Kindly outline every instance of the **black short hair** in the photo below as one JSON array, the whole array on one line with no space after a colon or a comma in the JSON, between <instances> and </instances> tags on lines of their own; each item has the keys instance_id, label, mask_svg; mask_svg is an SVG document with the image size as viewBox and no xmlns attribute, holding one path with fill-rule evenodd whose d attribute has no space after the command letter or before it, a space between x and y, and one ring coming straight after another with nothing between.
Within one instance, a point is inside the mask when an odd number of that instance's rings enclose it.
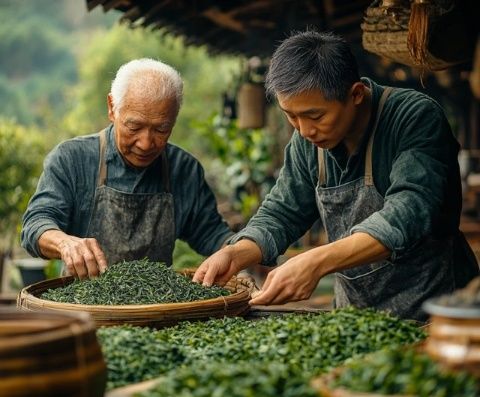
<instances>
[{"instance_id":1,"label":"black short hair","mask_svg":"<svg viewBox=\"0 0 480 397\"><path fill-rule=\"evenodd\" d=\"M320 90L325 99L343 101L352 85L360 80L357 63L355 58L347 42L341 37L331 33L323 33L312 30L302 32L296 32L282 42L274 52L266 79L266 86L267 94L274 97L278 94L292 96L310 90Z\"/></svg>"}]
</instances>

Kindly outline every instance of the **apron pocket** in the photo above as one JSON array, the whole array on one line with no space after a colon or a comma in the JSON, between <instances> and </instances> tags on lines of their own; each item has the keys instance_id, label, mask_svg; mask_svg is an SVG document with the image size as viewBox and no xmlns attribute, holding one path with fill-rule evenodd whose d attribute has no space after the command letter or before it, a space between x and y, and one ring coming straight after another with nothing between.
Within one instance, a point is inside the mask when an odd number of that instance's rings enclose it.
<instances>
[{"instance_id":1,"label":"apron pocket","mask_svg":"<svg viewBox=\"0 0 480 397\"><path fill-rule=\"evenodd\" d=\"M386 261L380 261L382 262L377 262L356 267L351 269L347 269L336 273L338 277L348 280L354 280L371 275L380 270L388 266L393 266L393 263Z\"/></svg>"}]
</instances>

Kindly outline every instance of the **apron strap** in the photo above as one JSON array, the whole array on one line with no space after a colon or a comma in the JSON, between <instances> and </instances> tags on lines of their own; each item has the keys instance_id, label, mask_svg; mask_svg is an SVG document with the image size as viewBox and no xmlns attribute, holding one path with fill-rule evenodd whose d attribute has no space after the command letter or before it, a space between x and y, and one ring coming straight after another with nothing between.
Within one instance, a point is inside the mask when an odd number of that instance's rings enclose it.
<instances>
[{"instance_id":1,"label":"apron strap","mask_svg":"<svg viewBox=\"0 0 480 397\"><path fill-rule=\"evenodd\" d=\"M365 169L365 185L369 186L373 185L372 158L373 139L378 125L383 108L387 99L389 95L393 89L392 87L385 87L378 104L376 117L371 136L370 136L366 152ZM319 179L319 184L323 186L326 182L326 173L324 161L324 151L322 148L318 148L317 155L318 159Z\"/></svg>"},{"instance_id":2,"label":"apron strap","mask_svg":"<svg viewBox=\"0 0 480 397\"><path fill-rule=\"evenodd\" d=\"M324 163L324 151L322 148L318 148L317 152L318 160L319 178L319 182L320 186L324 185L326 182L326 171Z\"/></svg>"},{"instance_id":3,"label":"apron strap","mask_svg":"<svg viewBox=\"0 0 480 397\"><path fill-rule=\"evenodd\" d=\"M100 144L99 167L99 169L97 181L97 187L105 185L107 176L107 170L105 160L105 155L107 143L106 138L106 128L99 132Z\"/></svg>"},{"instance_id":4,"label":"apron strap","mask_svg":"<svg viewBox=\"0 0 480 397\"><path fill-rule=\"evenodd\" d=\"M164 187L164 191L167 193L170 193L170 185L169 172L167 155L166 152L167 148L166 146L161 155L161 163L162 161L161 168L161 173L162 183Z\"/></svg>"},{"instance_id":5,"label":"apron strap","mask_svg":"<svg viewBox=\"0 0 480 397\"><path fill-rule=\"evenodd\" d=\"M373 186L374 182L373 181L372 160L372 156L373 144L375 133L379 123L381 114L384 106L389 95L393 89L392 87L385 87L378 104L376 117L372 132L368 142L366 153L365 162L365 171L364 178L366 186Z\"/></svg>"}]
</instances>

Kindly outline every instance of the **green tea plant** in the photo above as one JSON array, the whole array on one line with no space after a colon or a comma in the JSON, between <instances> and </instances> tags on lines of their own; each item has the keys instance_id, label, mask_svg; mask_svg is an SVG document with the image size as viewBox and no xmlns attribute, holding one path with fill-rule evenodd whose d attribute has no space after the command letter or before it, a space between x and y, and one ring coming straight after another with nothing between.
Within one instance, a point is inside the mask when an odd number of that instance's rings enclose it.
<instances>
[{"instance_id":1,"label":"green tea plant","mask_svg":"<svg viewBox=\"0 0 480 397\"><path fill-rule=\"evenodd\" d=\"M358 359L348 363L333 384L334 387L342 387L357 392L372 392L384 395L411 395L419 397L446 397L450 396L463 397L474 397L479 395L480 389L474 378L463 371L455 373L444 370L426 354L417 352L413 349L390 348L372 354L362 359Z\"/></svg>"},{"instance_id":2,"label":"green tea plant","mask_svg":"<svg viewBox=\"0 0 480 397\"><path fill-rule=\"evenodd\" d=\"M159 262L151 262L146 259L134 261L125 261L109 266L103 274L96 278L81 280L76 280L72 283L61 288L49 289L40 296L43 299L67 303L94 305L118 305L141 304L170 303L187 302L208 299L228 295L230 292L224 288L215 285L208 287L193 282L187 277L177 273L163 263Z\"/></svg>"},{"instance_id":3,"label":"green tea plant","mask_svg":"<svg viewBox=\"0 0 480 397\"><path fill-rule=\"evenodd\" d=\"M146 331L141 328L127 327L111 327L98 330L109 373L112 366L115 371L115 378L110 380L110 385L115 387L120 384L125 384L124 379L130 376L130 368L125 368L126 374L123 378L119 372L125 363L119 361L117 352L128 349L131 342L135 344L143 340L146 345L141 351L148 351L150 356L155 354L155 349L147 346L162 346L177 347L184 356L181 366L192 368L208 363L220 363L226 365L244 363L264 365L271 363L285 365L292 375L303 374L308 377L325 372L352 357L356 357L378 350L387 346L410 344L425 338L424 332L411 323L393 317L388 314L368 309L345 308L322 314L311 314L275 316L255 321L248 321L242 318L235 318L212 319L205 322L185 322L170 328ZM163 368L159 366L156 371L149 367L144 369L138 368L137 379L149 379L155 371L157 376L164 373ZM115 335L123 329L128 329L130 338L125 338L115 343L102 344L103 340L115 340ZM163 358L162 365L168 366L169 355ZM144 332L151 332L149 339L143 339ZM179 364L176 360L171 366Z\"/></svg>"},{"instance_id":4,"label":"green tea plant","mask_svg":"<svg viewBox=\"0 0 480 397\"><path fill-rule=\"evenodd\" d=\"M310 397L318 397L318 393L308 385L308 381L302 373L293 374L287 366L275 363L264 364L243 362L238 364L209 363L204 365L182 368L176 371L170 371L153 389L136 395L140 397L170 397L174 396L191 397L219 397L223 396L238 397L258 396L267 397L291 397L295 396Z\"/></svg>"},{"instance_id":5,"label":"green tea plant","mask_svg":"<svg viewBox=\"0 0 480 397\"><path fill-rule=\"evenodd\" d=\"M133 327L126 327L100 328L97 332L97 336L103 350L108 356L107 366L108 368L108 376L107 389L118 387L156 377L160 373L166 372L174 368L183 363L185 357L179 346L158 343L156 334L147 328Z\"/></svg>"}]
</instances>

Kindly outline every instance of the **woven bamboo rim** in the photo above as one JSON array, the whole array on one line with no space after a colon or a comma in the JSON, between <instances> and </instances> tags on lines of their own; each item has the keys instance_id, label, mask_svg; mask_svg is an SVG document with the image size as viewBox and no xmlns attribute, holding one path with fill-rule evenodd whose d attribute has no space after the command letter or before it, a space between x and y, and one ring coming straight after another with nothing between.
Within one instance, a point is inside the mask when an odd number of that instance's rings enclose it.
<instances>
[{"instance_id":1,"label":"woven bamboo rim","mask_svg":"<svg viewBox=\"0 0 480 397\"><path fill-rule=\"evenodd\" d=\"M185 320L194 320L207 319L211 317L236 316L245 314L249 309L249 301L256 284L248 278L234 276L224 287L232 293L229 295L211 299L188 302L161 304L129 305L91 305L64 303L45 300L38 297L49 288L58 288L70 284L75 279L71 276L42 281L26 287L21 290L17 299L17 306L25 310L36 311L44 309L55 310L84 311L90 314L98 326L110 326L124 324L143 326L159 327L169 326ZM195 269L187 269L179 273L192 277Z\"/></svg>"}]
</instances>

